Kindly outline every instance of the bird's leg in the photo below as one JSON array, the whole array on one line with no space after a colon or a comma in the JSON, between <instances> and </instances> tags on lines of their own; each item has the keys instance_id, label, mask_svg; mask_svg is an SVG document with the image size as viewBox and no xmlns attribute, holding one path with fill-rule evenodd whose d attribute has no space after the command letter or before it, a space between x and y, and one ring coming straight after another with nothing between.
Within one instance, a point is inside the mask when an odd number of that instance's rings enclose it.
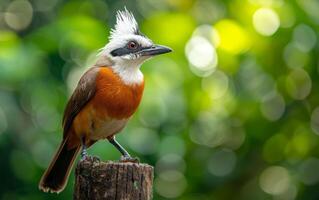
<instances>
[{"instance_id":1,"label":"bird's leg","mask_svg":"<svg viewBox=\"0 0 319 200\"><path fill-rule=\"evenodd\" d=\"M114 136L108 139L111 144L115 147L116 147L117 150L121 152L119 153L121 153L123 157L131 158L130 154L124 149L125 148L121 146L116 140Z\"/></svg>"},{"instance_id":2,"label":"bird's leg","mask_svg":"<svg viewBox=\"0 0 319 200\"><path fill-rule=\"evenodd\" d=\"M140 161L136 158L132 158L128 152L126 151L124 147L123 147L116 141L115 136L111 136L113 137L108 138L108 140L122 155L120 161L125 162L138 162Z\"/></svg>"},{"instance_id":3,"label":"bird's leg","mask_svg":"<svg viewBox=\"0 0 319 200\"><path fill-rule=\"evenodd\" d=\"M82 145L81 154L81 160L85 160L88 156L87 149L87 147L85 143L85 137L82 137L81 140L81 147Z\"/></svg>"}]
</instances>

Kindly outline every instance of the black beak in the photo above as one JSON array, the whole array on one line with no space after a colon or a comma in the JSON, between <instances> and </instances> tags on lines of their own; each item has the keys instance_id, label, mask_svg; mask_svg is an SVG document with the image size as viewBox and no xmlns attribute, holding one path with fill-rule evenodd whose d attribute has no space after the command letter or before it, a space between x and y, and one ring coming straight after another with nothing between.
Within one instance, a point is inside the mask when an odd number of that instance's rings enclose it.
<instances>
[{"instance_id":1,"label":"black beak","mask_svg":"<svg viewBox=\"0 0 319 200\"><path fill-rule=\"evenodd\" d=\"M168 53L172 51L173 50L168 47L167 47L160 45L154 45L154 46L146 48L143 48L139 53L143 56L152 56Z\"/></svg>"}]
</instances>

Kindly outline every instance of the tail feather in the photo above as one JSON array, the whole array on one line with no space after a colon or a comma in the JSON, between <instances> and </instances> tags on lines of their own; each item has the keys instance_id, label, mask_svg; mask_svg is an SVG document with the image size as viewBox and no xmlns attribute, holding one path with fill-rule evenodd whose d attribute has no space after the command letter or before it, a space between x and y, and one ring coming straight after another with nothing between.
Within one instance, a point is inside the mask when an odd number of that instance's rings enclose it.
<instances>
[{"instance_id":1,"label":"tail feather","mask_svg":"<svg viewBox=\"0 0 319 200\"><path fill-rule=\"evenodd\" d=\"M50 164L48 168L43 175L40 181L39 185L39 189L45 192L54 192L58 193L62 191L65 187L72 167L75 159L80 149L80 146L70 149L68 147L68 138L65 138L62 142L58 150Z\"/></svg>"}]
</instances>

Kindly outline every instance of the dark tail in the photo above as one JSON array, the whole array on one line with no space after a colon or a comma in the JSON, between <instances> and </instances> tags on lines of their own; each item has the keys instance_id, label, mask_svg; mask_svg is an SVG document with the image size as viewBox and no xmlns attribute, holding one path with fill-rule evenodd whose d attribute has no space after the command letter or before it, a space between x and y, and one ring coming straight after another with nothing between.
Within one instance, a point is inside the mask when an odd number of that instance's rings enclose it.
<instances>
[{"instance_id":1,"label":"dark tail","mask_svg":"<svg viewBox=\"0 0 319 200\"><path fill-rule=\"evenodd\" d=\"M43 175L40 181L39 185L39 189L45 192L54 192L58 193L62 191L65 187L72 167L75 159L80 149L80 146L70 149L68 149L68 138L67 138L62 141L58 150L50 164L48 168Z\"/></svg>"}]
</instances>

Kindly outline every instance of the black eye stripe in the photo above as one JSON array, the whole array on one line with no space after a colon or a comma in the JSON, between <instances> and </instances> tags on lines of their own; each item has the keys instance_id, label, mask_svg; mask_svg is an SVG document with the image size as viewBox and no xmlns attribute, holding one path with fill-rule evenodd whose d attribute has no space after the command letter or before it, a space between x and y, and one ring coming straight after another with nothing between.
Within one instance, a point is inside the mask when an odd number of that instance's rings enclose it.
<instances>
[{"instance_id":1,"label":"black eye stripe","mask_svg":"<svg viewBox=\"0 0 319 200\"><path fill-rule=\"evenodd\" d=\"M123 48L119 48L112 51L111 52L110 54L113 56L119 56L126 55L132 53L132 50L127 48L128 47L121 47Z\"/></svg>"},{"instance_id":2,"label":"black eye stripe","mask_svg":"<svg viewBox=\"0 0 319 200\"><path fill-rule=\"evenodd\" d=\"M143 47L142 47L135 41L133 41L137 44L137 48L133 49L129 49L128 47L128 43L126 44L125 45L125 46L114 50L110 52L111 55L115 57L116 56L121 56L129 54L135 53L143 49Z\"/></svg>"}]
</instances>

